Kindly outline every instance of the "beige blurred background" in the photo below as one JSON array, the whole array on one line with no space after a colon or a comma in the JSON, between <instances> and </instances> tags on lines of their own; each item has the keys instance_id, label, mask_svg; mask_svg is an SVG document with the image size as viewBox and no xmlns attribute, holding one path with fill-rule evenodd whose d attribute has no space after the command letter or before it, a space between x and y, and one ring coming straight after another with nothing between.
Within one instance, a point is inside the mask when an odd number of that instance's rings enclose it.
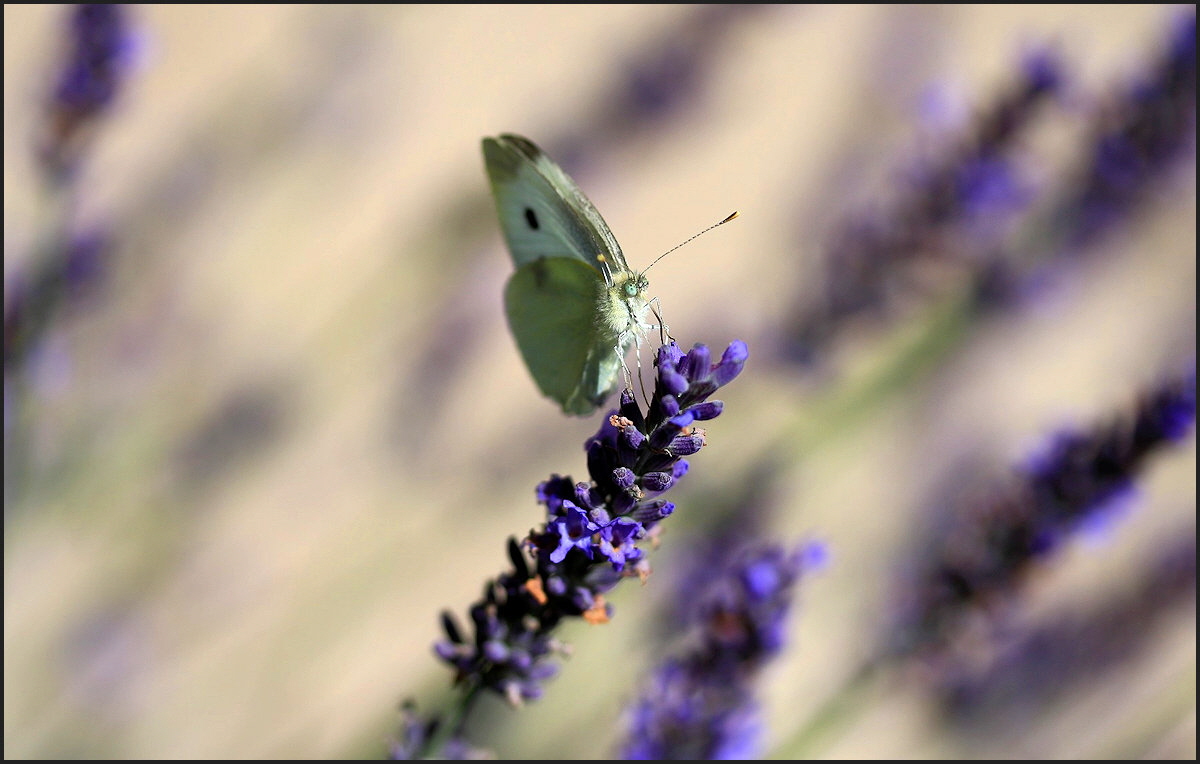
<instances>
[{"instance_id":1,"label":"beige blurred background","mask_svg":"<svg viewBox=\"0 0 1200 764\"><path fill-rule=\"evenodd\" d=\"M479 138L511 130L554 149L580 145L589 159L570 170L607 220L635 268L735 209L743 216L656 264L650 282L681 345L749 342L752 356L682 485L649 583L618 588L611 624L563 629L576 651L540 702L516 712L490 707L479 743L506 758L609 758L637 679L655 657L648 646L672 567L707 500L732 493L769 448L809 421L838 422L835 431L804 435L776 489L773 538L825 540L832 564L803 582L792 624L794 646L762 679L771 743L782 747L863 658L876 632L898 546L962 454L978 450L1001 464L1018 461L1053 428L1107 417L1195 342L1195 176L1186 174L1136 225L1119 232L1038 309L977 329L935 367L843 423L827 413L902 335L869 335L842 368L817 383L772 359L767 345L821 249L819 222L842 209L840 174L850 165L880 179L919 142L918 102L933 89L968 115L1008 82L1023 50L1053 40L1069 64L1075 106L1134 73L1155 51L1171 14L1165 6L772 7L730 15L700 37L709 57L692 95L656 118L631 112L614 96L630 68L666 46L696 43L695 6L288 6L136 6L136 65L82 172L76 225L108 230L117 244L104 285L57 318L28 367L28 394L6 399L5 419L20 423L24 463L5 495L5 757L379 757L406 696L436 709L452 676L431 654L442 608L461 614L506 562L504 543L542 520L532 489L552 472L585 475L583 443L600 418L568 420L537 394L506 331L500 298L509 267L485 183ZM967 732L941 721L920 684L897 676L809 755L832 757L1195 757L1195 613L1191 596L1159 620L1131 657L1029 716ZM1171 535L1195 531L1195 438L1191 438L1150 464L1135 507L1105 539L1071 546L1033 577L1022 619L1115 597ZM30 150L59 45L62 7L4 6L4 271L7 284L30 268L43 214ZM1046 150L1069 152L1072 141L1048 130Z\"/></svg>"}]
</instances>

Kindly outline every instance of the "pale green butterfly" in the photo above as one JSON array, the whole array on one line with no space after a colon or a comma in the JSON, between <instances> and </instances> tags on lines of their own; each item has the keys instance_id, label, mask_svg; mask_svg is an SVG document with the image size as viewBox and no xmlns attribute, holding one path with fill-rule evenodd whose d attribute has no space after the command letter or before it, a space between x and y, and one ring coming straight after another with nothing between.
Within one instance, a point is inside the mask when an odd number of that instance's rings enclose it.
<instances>
[{"instance_id":1,"label":"pale green butterfly","mask_svg":"<svg viewBox=\"0 0 1200 764\"><path fill-rule=\"evenodd\" d=\"M482 141L485 164L505 238L516 268L504 291L507 320L526 364L538 387L568 414L587 415L603 404L618 384L627 351L655 326L644 321L652 303L647 298L648 278L630 269L616 240L597 210L566 173L528 139L510 133Z\"/></svg>"}]
</instances>

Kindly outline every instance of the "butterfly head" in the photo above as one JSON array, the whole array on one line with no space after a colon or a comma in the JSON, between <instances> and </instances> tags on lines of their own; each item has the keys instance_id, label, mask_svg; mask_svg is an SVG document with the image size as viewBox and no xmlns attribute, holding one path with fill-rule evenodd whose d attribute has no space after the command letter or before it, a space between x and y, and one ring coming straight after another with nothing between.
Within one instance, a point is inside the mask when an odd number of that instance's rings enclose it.
<instances>
[{"instance_id":1,"label":"butterfly head","mask_svg":"<svg viewBox=\"0 0 1200 764\"><path fill-rule=\"evenodd\" d=\"M630 273L625 279L621 287L624 294L627 299L639 298L644 299L644 294L649 286L648 278L643 273Z\"/></svg>"}]
</instances>

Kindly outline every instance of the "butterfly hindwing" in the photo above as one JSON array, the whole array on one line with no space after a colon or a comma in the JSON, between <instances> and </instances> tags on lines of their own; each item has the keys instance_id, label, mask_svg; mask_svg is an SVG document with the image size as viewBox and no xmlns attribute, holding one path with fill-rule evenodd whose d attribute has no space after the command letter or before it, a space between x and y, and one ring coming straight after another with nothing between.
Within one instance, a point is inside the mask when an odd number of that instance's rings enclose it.
<instances>
[{"instance_id":1,"label":"butterfly hindwing","mask_svg":"<svg viewBox=\"0 0 1200 764\"><path fill-rule=\"evenodd\" d=\"M580 260L559 257L538 259L518 267L508 282L505 291L505 304L509 325L530 373L543 393L558 402L568 414L587 414L594 410L612 390L617 375L608 366L619 366L619 360L613 350L614 338L606 336L595 327L595 306L602 283L591 266Z\"/></svg>"}]
</instances>

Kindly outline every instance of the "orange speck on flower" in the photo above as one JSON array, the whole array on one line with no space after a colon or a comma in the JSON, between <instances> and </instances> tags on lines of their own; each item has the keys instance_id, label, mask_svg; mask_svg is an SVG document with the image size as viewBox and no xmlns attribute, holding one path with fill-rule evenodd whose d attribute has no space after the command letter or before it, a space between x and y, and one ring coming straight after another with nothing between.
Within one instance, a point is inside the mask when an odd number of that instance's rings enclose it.
<instances>
[{"instance_id":1,"label":"orange speck on flower","mask_svg":"<svg viewBox=\"0 0 1200 764\"><path fill-rule=\"evenodd\" d=\"M530 579L523 584L525 589L539 604L544 605L548 600L541 578L539 577Z\"/></svg>"},{"instance_id":2,"label":"orange speck on flower","mask_svg":"<svg viewBox=\"0 0 1200 764\"><path fill-rule=\"evenodd\" d=\"M616 414L610 416L609 423L620 431L633 426L633 422L626 417Z\"/></svg>"},{"instance_id":3,"label":"orange speck on flower","mask_svg":"<svg viewBox=\"0 0 1200 764\"><path fill-rule=\"evenodd\" d=\"M637 576L641 584L645 585L652 571L649 565L647 565L638 567L636 571Z\"/></svg>"},{"instance_id":4,"label":"orange speck on flower","mask_svg":"<svg viewBox=\"0 0 1200 764\"><path fill-rule=\"evenodd\" d=\"M656 550L660 548L662 542L660 537L663 532L661 525L657 525L647 531L645 537L651 545L652 549Z\"/></svg>"},{"instance_id":5,"label":"orange speck on flower","mask_svg":"<svg viewBox=\"0 0 1200 764\"><path fill-rule=\"evenodd\" d=\"M590 624L596 625L606 623L610 620L608 614L604 597L601 595L596 595L593 606L583 613L582 617Z\"/></svg>"}]
</instances>

